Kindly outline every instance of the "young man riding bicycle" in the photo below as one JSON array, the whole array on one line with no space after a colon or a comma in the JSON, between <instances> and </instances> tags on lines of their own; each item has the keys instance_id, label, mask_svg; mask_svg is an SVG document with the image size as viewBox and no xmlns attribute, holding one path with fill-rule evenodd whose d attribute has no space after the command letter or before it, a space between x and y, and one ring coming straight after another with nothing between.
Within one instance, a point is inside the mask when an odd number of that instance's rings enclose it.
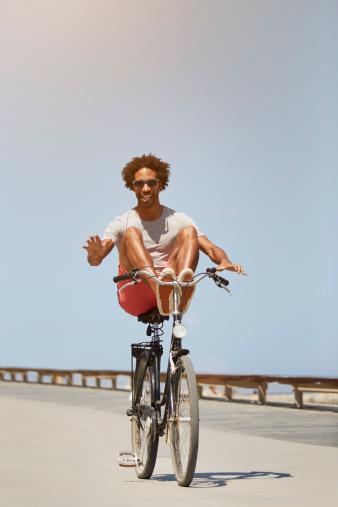
<instances>
[{"instance_id":1,"label":"young man riding bicycle","mask_svg":"<svg viewBox=\"0 0 338 507\"><path fill-rule=\"evenodd\" d=\"M230 270L245 275L247 274L239 264L232 264L223 250L212 243L199 229L193 220L183 213L177 212L160 204L159 193L167 187L171 166L153 155L134 157L122 170L122 176L126 187L135 192L137 200L137 206L120 217L116 217L107 227L101 240L99 236L90 236L83 248L87 250L89 264L97 267L116 245L119 252L119 276L136 267L140 267L149 272L150 276L141 275L145 281L127 288L119 294L119 304L129 314L137 316L159 307L161 315L169 315L173 310L173 286L159 286L152 277L165 281L187 282L192 279L199 260L199 250L206 254L217 266L216 271ZM196 287L188 287L180 303L180 310L183 314L187 311ZM119 288L127 282L119 282Z\"/></svg>"}]
</instances>

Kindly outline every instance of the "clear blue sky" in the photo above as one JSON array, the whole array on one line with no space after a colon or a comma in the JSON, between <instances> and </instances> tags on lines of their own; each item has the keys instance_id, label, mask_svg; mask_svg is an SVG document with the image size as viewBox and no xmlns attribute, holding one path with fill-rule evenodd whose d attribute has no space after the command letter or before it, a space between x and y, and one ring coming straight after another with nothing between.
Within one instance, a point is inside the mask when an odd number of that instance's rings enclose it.
<instances>
[{"instance_id":1,"label":"clear blue sky","mask_svg":"<svg viewBox=\"0 0 338 507\"><path fill-rule=\"evenodd\" d=\"M228 272L233 297L217 289L211 282L200 284L185 320L189 331L184 344L189 349L197 371L338 376L337 289L338 32L337 27L338 2L329 0L255 1L200 0L170 1L58 0L10 0L1 2L0 28L1 110L1 330L0 364L9 366L129 369L130 343L144 338L144 327L118 307L113 279L118 267L116 250L98 268L89 267L82 246L89 234L102 234L109 222L135 205L134 195L123 187L119 171L132 157L151 152L172 164L170 187L161 194L161 203L191 216L211 241L224 248L233 262L242 264L250 276L244 278ZM211 264L202 254L199 271Z\"/></svg>"}]
</instances>

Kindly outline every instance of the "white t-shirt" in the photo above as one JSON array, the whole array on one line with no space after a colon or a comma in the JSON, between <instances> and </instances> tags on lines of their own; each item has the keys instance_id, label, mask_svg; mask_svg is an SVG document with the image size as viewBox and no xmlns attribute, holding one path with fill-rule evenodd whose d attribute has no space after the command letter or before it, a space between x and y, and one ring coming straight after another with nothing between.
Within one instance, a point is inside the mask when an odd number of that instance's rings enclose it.
<instances>
[{"instance_id":1,"label":"white t-shirt","mask_svg":"<svg viewBox=\"0 0 338 507\"><path fill-rule=\"evenodd\" d=\"M119 251L126 229L131 226L136 228L141 231L145 247L151 255L154 263L155 270L161 270L166 266L175 243L176 238L180 230L185 227L190 225L194 226L199 236L203 235L194 221L184 213L177 212L164 206L162 214L157 220L151 221L142 221L134 209L127 212L120 217L116 217L107 227L105 231L102 239L112 239Z\"/></svg>"}]
</instances>

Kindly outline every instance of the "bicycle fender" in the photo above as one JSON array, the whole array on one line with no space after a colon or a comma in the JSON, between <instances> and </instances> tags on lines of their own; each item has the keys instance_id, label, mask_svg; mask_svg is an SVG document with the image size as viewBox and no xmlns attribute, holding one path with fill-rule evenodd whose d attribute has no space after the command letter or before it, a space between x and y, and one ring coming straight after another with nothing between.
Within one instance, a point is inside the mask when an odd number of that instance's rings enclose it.
<instances>
[{"instance_id":1,"label":"bicycle fender","mask_svg":"<svg viewBox=\"0 0 338 507\"><path fill-rule=\"evenodd\" d=\"M187 355L191 352L187 349L179 349L173 356L173 360L176 365L177 360L181 357L185 355Z\"/></svg>"},{"instance_id":2,"label":"bicycle fender","mask_svg":"<svg viewBox=\"0 0 338 507\"><path fill-rule=\"evenodd\" d=\"M132 351L132 356L138 360L140 359L141 355L143 355L147 357L148 358L150 354L149 355L149 351L148 351L141 346L139 347L133 346Z\"/></svg>"}]
</instances>

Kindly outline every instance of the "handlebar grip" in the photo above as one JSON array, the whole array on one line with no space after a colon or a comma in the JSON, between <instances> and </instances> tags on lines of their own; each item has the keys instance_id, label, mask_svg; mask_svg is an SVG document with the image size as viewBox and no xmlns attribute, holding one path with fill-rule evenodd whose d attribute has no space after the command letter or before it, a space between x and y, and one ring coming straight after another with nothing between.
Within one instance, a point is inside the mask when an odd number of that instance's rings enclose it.
<instances>
[{"instance_id":1,"label":"handlebar grip","mask_svg":"<svg viewBox=\"0 0 338 507\"><path fill-rule=\"evenodd\" d=\"M222 284L222 285L226 286L229 285L229 281L218 275L216 275L219 280Z\"/></svg>"},{"instance_id":2,"label":"handlebar grip","mask_svg":"<svg viewBox=\"0 0 338 507\"><path fill-rule=\"evenodd\" d=\"M133 279L133 275L132 271L130 271L124 274L113 277L114 284L115 283L117 283L121 281L127 280L131 280Z\"/></svg>"}]
</instances>

